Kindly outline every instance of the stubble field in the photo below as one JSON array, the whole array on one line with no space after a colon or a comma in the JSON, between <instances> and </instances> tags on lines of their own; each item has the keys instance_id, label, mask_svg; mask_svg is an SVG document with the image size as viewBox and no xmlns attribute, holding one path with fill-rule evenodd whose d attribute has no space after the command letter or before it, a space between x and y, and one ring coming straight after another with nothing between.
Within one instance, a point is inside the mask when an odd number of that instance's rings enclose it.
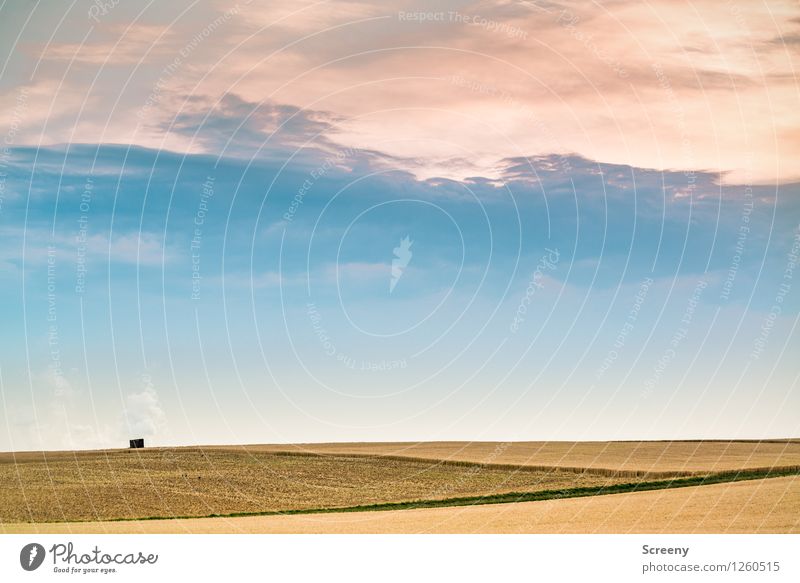
<instances>
[{"instance_id":1,"label":"stubble field","mask_svg":"<svg viewBox=\"0 0 800 583\"><path fill-rule=\"evenodd\" d=\"M259 516L165 520L0 525L0 530L16 533L257 533L337 534L368 533L396 534L401 533L431 533L442 534L463 533L512 534L535 533L553 534L572 533L582 534L603 533L800 533L800 477L785 477L675 489L522 503L400 510L381 512L362 512L281 516Z\"/></svg>"},{"instance_id":2,"label":"stubble field","mask_svg":"<svg viewBox=\"0 0 800 583\"><path fill-rule=\"evenodd\" d=\"M285 455L268 453L209 449L151 450L144 449L88 453L73 456L58 454L0 462L0 522L40 522L195 516L333 508L382 503L488 495L506 492L547 490L606 485L626 481L621 478L557 471L515 470L476 466L461 466L406 460L365 457Z\"/></svg>"},{"instance_id":3,"label":"stubble field","mask_svg":"<svg viewBox=\"0 0 800 583\"><path fill-rule=\"evenodd\" d=\"M281 445L259 445L245 446L251 451L303 451L315 453L385 455L483 463L525 465L576 468L601 468L647 472L709 472L791 465L800 465L800 440L773 440L769 441L630 441L608 442L489 442L347 443Z\"/></svg>"},{"instance_id":4,"label":"stubble field","mask_svg":"<svg viewBox=\"0 0 800 583\"><path fill-rule=\"evenodd\" d=\"M510 532L692 532L707 527L720 532L797 531L800 502L800 441L762 442L583 442L468 443L464 442L223 446L184 448L0 454L0 529L7 532L109 532L236 532L256 528L268 532ZM265 516L303 512L305 516Z\"/></svg>"}]
</instances>

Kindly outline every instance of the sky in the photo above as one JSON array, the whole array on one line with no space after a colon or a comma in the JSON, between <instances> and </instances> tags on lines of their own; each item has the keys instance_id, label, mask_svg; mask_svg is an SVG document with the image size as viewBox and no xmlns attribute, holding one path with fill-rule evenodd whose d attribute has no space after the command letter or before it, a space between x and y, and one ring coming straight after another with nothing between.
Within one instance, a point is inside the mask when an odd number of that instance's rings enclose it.
<instances>
[{"instance_id":1,"label":"sky","mask_svg":"<svg viewBox=\"0 0 800 583\"><path fill-rule=\"evenodd\" d=\"M7 1L0 8L0 450L124 447L131 437L144 437L148 445L343 441L705 439L798 437L800 433L800 337L800 106L800 6L795 2L614 1L605 3L474 1L219 2L204 0L150 3Z\"/></svg>"}]
</instances>

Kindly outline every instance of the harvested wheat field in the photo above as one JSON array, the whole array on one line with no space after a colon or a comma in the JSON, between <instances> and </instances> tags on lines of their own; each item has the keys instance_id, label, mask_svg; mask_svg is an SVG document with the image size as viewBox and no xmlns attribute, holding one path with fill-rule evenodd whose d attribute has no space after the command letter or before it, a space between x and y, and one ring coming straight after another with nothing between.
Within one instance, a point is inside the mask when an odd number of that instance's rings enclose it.
<instances>
[{"instance_id":1,"label":"harvested wheat field","mask_svg":"<svg viewBox=\"0 0 800 583\"><path fill-rule=\"evenodd\" d=\"M12 524L0 525L7 533L356 533L800 533L800 478L796 476L666 490L522 503L375 512L164 520L43 524Z\"/></svg>"},{"instance_id":2,"label":"harvested wheat field","mask_svg":"<svg viewBox=\"0 0 800 583\"><path fill-rule=\"evenodd\" d=\"M433 442L411 443L347 443L244 446L250 451L294 451L337 454L386 455L484 463L584 468L602 468L648 472L707 472L791 465L800 465L800 439L762 441L640 441L618 442Z\"/></svg>"},{"instance_id":3,"label":"harvested wheat field","mask_svg":"<svg viewBox=\"0 0 800 583\"><path fill-rule=\"evenodd\" d=\"M407 460L366 457L324 456L303 456L219 449L147 449L94 452L31 454L0 459L0 522L37 522L210 515L312 509L493 494L520 491L526 492L607 485L629 481L625 478L558 471L537 471L475 466L460 466Z\"/></svg>"},{"instance_id":4,"label":"harvested wheat field","mask_svg":"<svg viewBox=\"0 0 800 583\"><path fill-rule=\"evenodd\" d=\"M708 492L776 492L781 483L791 485L788 503L797 498L795 477L800 471L800 444L796 441L720 442L471 443L268 445L0 454L0 523L8 530L16 530L20 523L65 523L163 518L200 520L227 516L314 513L314 519L283 516L252 524L279 525L340 524L369 511L364 525L386 520L403 522L410 516L470 516L510 518L507 509L516 507L539 514L546 508L583 508L568 525L561 513L554 523L534 522L529 527L549 532L557 523L566 530L586 531L581 516L592 516L597 527L602 514L614 510L626 525L640 512L664 525L682 508L672 502L657 516L640 505L633 514L605 506L627 494L645 505L663 494L673 501L703 498ZM794 520L797 514L784 516L785 502L774 512L766 506L753 506L747 516L768 519L769 528L783 528L774 521ZM731 507L719 505L721 519L733 517ZM676 487L668 492L641 492ZM523 527L512 521L513 533ZM196 528L217 522L196 522ZM710 518L702 524L720 526ZM165 522L171 528L184 522ZM470 531L467 523L456 530ZM588 510L603 507L598 515ZM405 518L392 518L399 511Z\"/></svg>"}]
</instances>

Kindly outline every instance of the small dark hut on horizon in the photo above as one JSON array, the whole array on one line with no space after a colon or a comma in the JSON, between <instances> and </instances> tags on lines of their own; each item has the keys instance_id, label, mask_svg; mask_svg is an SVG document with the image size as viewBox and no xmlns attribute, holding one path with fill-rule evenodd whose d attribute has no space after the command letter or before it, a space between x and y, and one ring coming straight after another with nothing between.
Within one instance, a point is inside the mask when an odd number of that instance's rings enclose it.
<instances>
[{"instance_id":1,"label":"small dark hut on horizon","mask_svg":"<svg viewBox=\"0 0 800 583\"><path fill-rule=\"evenodd\" d=\"M139 438L137 439L133 439L129 440L130 446L129 444L130 449L137 449L144 448L144 440L143 438Z\"/></svg>"}]
</instances>

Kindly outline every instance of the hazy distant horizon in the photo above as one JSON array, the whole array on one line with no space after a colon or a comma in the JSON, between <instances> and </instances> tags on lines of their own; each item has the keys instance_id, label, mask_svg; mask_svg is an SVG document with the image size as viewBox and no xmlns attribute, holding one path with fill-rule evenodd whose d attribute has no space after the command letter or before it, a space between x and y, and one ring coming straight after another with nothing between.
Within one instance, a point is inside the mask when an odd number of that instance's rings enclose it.
<instances>
[{"instance_id":1,"label":"hazy distant horizon","mask_svg":"<svg viewBox=\"0 0 800 583\"><path fill-rule=\"evenodd\" d=\"M792 437L773 437L759 438L683 438L671 439L667 438L639 439L593 439L585 440L563 439L535 439L517 440L495 439L473 440L461 439L423 440L384 440L362 441L339 440L334 441L294 442L252 442L230 443L176 443L166 444L145 440L145 449L222 448L276 446L312 446L327 445L395 444L456 443L471 444L480 443L515 444L530 443L686 443L792 443L800 440L800 436ZM29 450L20 450L0 451L0 454L16 454L46 452L82 452L124 450L132 449L126 444L115 446L79 449L48 448Z\"/></svg>"}]
</instances>

